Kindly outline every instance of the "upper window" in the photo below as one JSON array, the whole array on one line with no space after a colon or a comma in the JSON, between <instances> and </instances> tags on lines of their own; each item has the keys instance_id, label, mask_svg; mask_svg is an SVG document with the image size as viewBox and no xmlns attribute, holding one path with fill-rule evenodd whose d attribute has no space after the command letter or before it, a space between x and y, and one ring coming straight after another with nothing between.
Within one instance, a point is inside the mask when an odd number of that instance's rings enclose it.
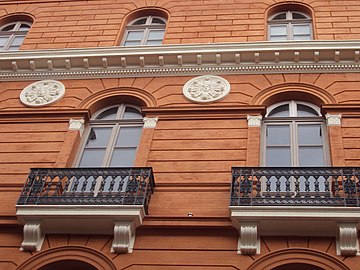
<instances>
[{"instance_id":1,"label":"upper window","mask_svg":"<svg viewBox=\"0 0 360 270\"><path fill-rule=\"evenodd\" d=\"M312 40L312 34L311 17L304 13L293 11L284 11L275 14L270 17L268 21L268 26L269 40L274 41L297 40Z\"/></svg>"},{"instance_id":2,"label":"upper window","mask_svg":"<svg viewBox=\"0 0 360 270\"><path fill-rule=\"evenodd\" d=\"M19 50L20 47L28 32L31 27L31 23L30 22L22 21L18 21L16 22L12 22L4 25L0 27L0 51L12 51Z\"/></svg>"},{"instance_id":3,"label":"upper window","mask_svg":"<svg viewBox=\"0 0 360 270\"><path fill-rule=\"evenodd\" d=\"M80 167L131 167L134 163L137 149L142 131L143 119L140 111L137 107L129 105L122 104L104 109L96 113L90 121L90 125L86 139L78 165Z\"/></svg>"},{"instance_id":4,"label":"upper window","mask_svg":"<svg viewBox=\"0 0 360 270\"><path fill-rule=\"evenodd\" d=\"M153 16L147 16L145 17L137 18L131 22L127 25L122 45L127 46L152 45L161 45L164 37L166 25L166 19L161 17Z\"/></svg>"}]
</instances>

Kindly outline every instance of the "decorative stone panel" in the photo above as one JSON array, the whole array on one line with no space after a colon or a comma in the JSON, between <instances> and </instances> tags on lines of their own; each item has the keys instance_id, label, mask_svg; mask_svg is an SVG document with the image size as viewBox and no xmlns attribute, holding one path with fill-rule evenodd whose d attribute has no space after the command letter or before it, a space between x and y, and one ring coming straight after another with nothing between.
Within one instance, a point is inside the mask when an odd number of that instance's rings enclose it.
<instances>
[{"instance_id":1,"label":"decorative stone panel","mask_svg":"<svg viewBox=\"0 0 360 270\"><path fill-rule=\"evenodd\" d=\"M185 97L194 102L201 103L207 103L216 101L221 99L228 95L230 91L230 85L228 81L221 77L217 76L209 75L201 76L192 79L185 84L183 88L183 93Z\"/></svg>"},{"instance_id":2,"label":"decorative stone panel","mask_svg":"<svg viewBox=\"0 0 360 270\"><path fill-rule=\"evenodd\" d=\"M325 117L326 117L327 125L330 126L341 126L341 114L326 114Z\"/></svg>"},{"instance_id":3,"label":"decorative stone panel","mask_svg":"<svg viewBox=\"0 0 360 270\"><path fill-rule=\"evenodd\" d=\"M65 86L61 82L53 80L42 80L44 81L39 81L31 84L24 88L20 95L20 99L23 104L30 107L40 107L49 105L60 100L64 96L65 92Z\"/></svg>"},{"instance_id":4,"label":"decorative stone panel","mask_svg":"<svg viewBox=\"0 0 360 270\"><path fill-rule=\"evenodd\" d=\"M261 125L262 116L260 115L256 116L248 115L247 118L248 122L248 126L251 127L260 127Z\"/></svg>"},{"instance_id":5,"label":"decorative stone panel","mask_svg":"<svg viewBox=\"0 0 360 270\"><path fill-rule=\"evenodd\" d=\"M149 129L157 127L156 126L158 121L158 117L151 118L145 117L143 119L144 124L143 128Z\"/></svg>"}]
</instances>

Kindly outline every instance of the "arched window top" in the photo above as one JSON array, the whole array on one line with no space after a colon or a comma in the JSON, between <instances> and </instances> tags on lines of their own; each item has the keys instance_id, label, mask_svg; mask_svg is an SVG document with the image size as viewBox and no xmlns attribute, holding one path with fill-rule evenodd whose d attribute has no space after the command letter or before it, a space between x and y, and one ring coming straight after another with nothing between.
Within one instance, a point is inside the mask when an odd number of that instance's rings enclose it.
<instances>
[{"instance_id":1,"label":"arched window top","mask_svg":"<svg viewBox=\"0 0 360 270\"><path fill-rule=\"evenodd\" d=\"M136 119L142 119L142 115L140 109L137 107L132 105L122 104L120 105L119 105L108 107L97 112L92 119L95 120L117 120Z\"/></svg>"},{"instance_id":2,"label":"arched window top","mask_svg":"<svg viewBox=\"0 0 360 270\"><path fill-rule=\"evenodd\" d=\"M270 16L269 21L273 21L288 20L296 21L297 20L311 20L311 17L308 15L304 13L295 11L283 11L285 12L280 12Z\"/></svg>"},{"instance_id":3,"label":"arched window top","mask_svg":"<svg viewBox=\"0 0 360 270\"><path fill-rule=\"evenodd\" d=\"M14 21L0 26L0 51L14 51L19 49L28 32L31 27L32 23L25 21Z\"/></svg>"},{"instance_id":4,"label":"arched window top","mask_svg":"<svg viewBox=\"0 0 360 270\"><path fill-rule=\"evenodd\" d=\"M292 100L290 101L289 101L277 103L271 106L267 109L267 112L266 117L317 117L321 116L320 108L310 103Z\"/></svg>"},{"instance_id":5,"label":"arched window top","mask_svg":"<svg viewBox=\"0 0 360 270\"><path fill-rule=\"evenodd\" d=\"M268 32L269 40L274 41L297 40L312 40L312 21L311 16L303 12L292 10L287 10L276 13L272 15L268 18Z\"/></svg>"},{"instance_id":6,"label":"arched window top","mask_svg":"<svg viewBox=\"0 0 360 270\"><path fill-rule=\"evenodd\" d=\"M129 26L137 26L142 25L140 26L147 25L166 25L166 19L162 18L163 17L153 16L146 16L144 17L138 18L129 23Z\"/></svg>"},{"instance_id":7,"label":"arched window top","mask_svg":"<svg viewBox=\"0 0 360 270\"><path fill-rule=\"evenodd\" d=\"M126 28L124 37L122 45L127 46L154 45L161 45L164 37L166 25L167 20L165 18L158 16L149 15L143 17L137 18L129 23Z\"/></svg>"}]
</instances>

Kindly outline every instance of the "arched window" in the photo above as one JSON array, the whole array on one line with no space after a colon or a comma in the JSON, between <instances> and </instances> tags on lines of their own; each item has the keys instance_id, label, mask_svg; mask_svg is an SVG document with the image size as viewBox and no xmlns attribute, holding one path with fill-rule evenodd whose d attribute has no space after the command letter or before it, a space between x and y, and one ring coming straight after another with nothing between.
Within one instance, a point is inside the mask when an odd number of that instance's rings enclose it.
<instances>
[{"instance_id":1,"label":"arched window","mask_svg":"<svg viewBox=\"0 0 360 270\"><path fill-rule=\"evenodd\" d=\"M286 102L278 103L269 107L264 123L264 165L277 167L306 166L323 166L327 165L327 157L325 149L324 136L325 132L323 119L321 116L319 108L311 104L293 100Z\"/></svg>"},{"instance_id":2,"label":"arched window","mask_svg":"<svg viewBox=\"0 0 360 270\"><path fill-rule=\"evenodd\" d=\"M131 105L122 104L103 109L96 113L90 121L90 124L84 145L83 146L81 155L78 162L78 167L129 167L133 166L142 130L143 123L143 119L139 108Z\"/></svg>"},{"instance_id":3,"label":"arched window","mask_svg":"<svg viewBox=\"0 0 360 270\"><path fill-rule=\"evenodd\" d=\"M152 15L138 18L129 23L126 28L124 38L122 44L124 46L129 46L150 45L161 45L164 37L166 25L166 19L158 16L150 16Z\"/></svg>"},{"instance_id":4,"label":"arched window","mask_svg":"<svg viewBox=\"0 0 360 270\"><path fill-rule=\"evenodd\" d=\"M20 47L28 32L31 27L31 23L26 21L17 21L15 22L11 22L4 25L0 26L0 51L12 51L19 50Z\"/></svg>"},{"instance_id":5,"label":"arched window","mask_svg":"<svg viewBox=\"0 0 360 270\"><path fill-rule=\"evenodd\" d=\"M286 102L277 103L269 107L264 121L263 132L263 166L270 167L320 167L328 165L328 157L326 149L326 135L324 121L321 115L319 107L309 103L291 100ZM279 179L270 178L271 186L271 190L275 191L277 181L280 181L281 191L286 191L286 179L283 177ZM299 180L300 184L300 191L305 191L305 180L302 176ZM318 179L321 191L325 191L325 179ZM310 189L314 190L314 185L310 185Z\"/></svg>"},{"instance_id":6,"label":"arched window","mask_svg":"<svg viewBox=\"0 0 360 270\"><path fill-rule=\"evenodd\" d=\"M274 41L297 40L312 40L312 21L310 16L304 13L295 11L282 11L271 16L268 21L268 26L269 40Z\"/></svg>"}]
</instances>

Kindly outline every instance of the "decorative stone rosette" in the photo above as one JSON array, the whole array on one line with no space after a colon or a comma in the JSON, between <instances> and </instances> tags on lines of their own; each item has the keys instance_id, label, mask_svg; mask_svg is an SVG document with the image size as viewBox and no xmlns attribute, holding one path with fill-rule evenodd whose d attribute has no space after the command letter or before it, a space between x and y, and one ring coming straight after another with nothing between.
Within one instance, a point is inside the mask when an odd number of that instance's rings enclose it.
<instances>
[{"instance_id":1,"label":"decorative stone rosette","mask_svg":"<svg viewBox=\"0 0 360 270\"><path fill-rule=\"evenodd\" d=\"M185 97L192 101L200 103L204 103L213 102L221 99L228 95L230 91L230 85L228 81L221 77L217 76L209 75L204 75L206 76L201 76L194 78L190 80L184 85L183 89L183 93Z\"/></svg>"},{"instance_id":2,"label":"decorative stone rosette","mask_svg":"<svg viewBox=\"0 0 360 270\"><path fill-rule=\"evenodd\" d=\"M20 95L20 99L23 104L30 107L39 107L46 106L53 103L58 101L64 96L65 92L65 86L61 82L53 80L42 80L44 81L39 81L31 84L24 88Z\"/></svg>"}]
</instances>

